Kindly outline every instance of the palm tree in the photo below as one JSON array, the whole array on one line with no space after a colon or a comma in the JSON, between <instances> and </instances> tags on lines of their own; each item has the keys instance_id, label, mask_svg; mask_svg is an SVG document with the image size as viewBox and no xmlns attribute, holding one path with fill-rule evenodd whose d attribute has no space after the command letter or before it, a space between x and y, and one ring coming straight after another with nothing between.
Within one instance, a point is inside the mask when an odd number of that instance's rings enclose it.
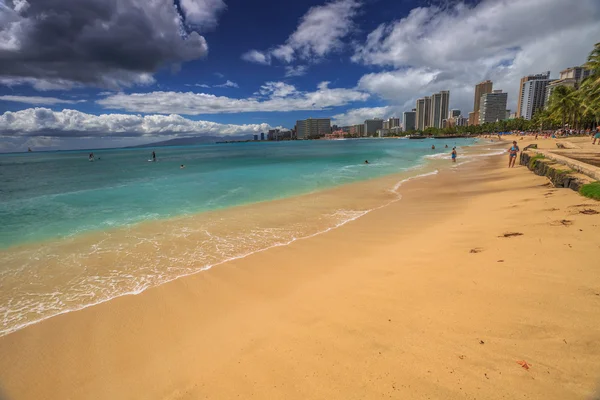
<instances>
[{"instance_id":1,"label":"palm tree","mask_svg":"<svg viewBox=\"0 0 600 400\"><path fill-rule=\"evenodd\" d=\"M560 125L564 128L567 116L573 112L574 102L574 97L572 96L575 91L574 88L566 86L557 86L552 92L550 98L548 110L554 116L561 116L562 125Z\"/></svg>"},{"instance_id":2,"label":"palm tree","mask_svg":"<svg viewBox=\"0 0 600 400\"><path fill-rule=\"evenodd\" d=\"M600 119L600 42L595 44L594 48L590 54L586 63L585 67L591 71L590 76L584 80L580 88L581 92L583 110L592 115L595 121L597 127Z\"/></svg>"}]
</instances>

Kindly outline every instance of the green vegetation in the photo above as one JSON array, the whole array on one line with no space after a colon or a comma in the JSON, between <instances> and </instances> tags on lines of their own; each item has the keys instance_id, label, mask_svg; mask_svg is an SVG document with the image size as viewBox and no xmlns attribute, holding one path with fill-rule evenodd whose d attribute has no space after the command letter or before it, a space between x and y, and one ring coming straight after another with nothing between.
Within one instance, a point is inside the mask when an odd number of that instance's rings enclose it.
<instances>
[{"instance_id":1,"label":"green vegetation","mask_svg":"<svg viewBox=\"0 0 600 400\"><path fill-rule=\"evenodd\" d=\"M536 166L539 160L544 159L545 157L545 156L541 154L537 154L530 158L529 163L529 169L534 169Z\"/></svg>"},{"instance_id":2,"label":"green vegetation","mask_svg":"<svg viewBox=\"0 0 600 400\"><path fill-rule=\"evenodd\" d=\"M588 184L583 185L580 189L580 194L589 198L595 199L596 200L600 200L600 181L596 181Z\"/></svg>"}]
</instances>

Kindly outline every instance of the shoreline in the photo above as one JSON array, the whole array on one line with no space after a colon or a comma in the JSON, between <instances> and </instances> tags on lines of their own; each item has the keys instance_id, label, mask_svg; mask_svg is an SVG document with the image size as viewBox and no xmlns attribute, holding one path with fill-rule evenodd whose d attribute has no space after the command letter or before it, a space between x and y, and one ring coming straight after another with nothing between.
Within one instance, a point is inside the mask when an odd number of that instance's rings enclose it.
<instances>
[{"instance_id":1,"label":"shoreline","mask_svg":"<svg viewBox=\"0 0 600 400\"><path fill-rule=\"evenodd\" d=\"M113 294L105 298L83 304L75 305L23 322L15 326L4 328L0 338L57 316L71 313L102 304L123 296L137 295L149 289L175 280L206 271L217 266L277 247L286 246L297 241L320 235L342 226L375 210L385 207L393 202L400 200L400 196L396 192L403 183L437 172L437 168L452 168L439 157L424 156L422 163L403 171L374 178L344 184L322 190L279 199L263 201L189 215L176 216L166 219L146 221L129 226L94 232L88 232L72 237L29 243L2 250L0 255L23 254L29 259L34 247L47 248L53 246L64 246L68 249L89 248L95 253L98 249L96 243L103 243L105 235L123 237L133 230L143 232L147 230L159 232L162 224L192 224L199 220L210 218L218 219L223 215L248 213L260 208L266 208L270 205L285 205L292 202L301 203L324 196L345 197L345 192L374 191L389 192L395 197L376 199L372 206L334 224L325 226L307 234L284 241L268 244L263 247L240 254L222 258L215 261L169 277L159 279L159 281ZM486 156L487 143L476 143L465 147L474 151L469 157ZM462 161L458 165L470 162ZM45 257L39 257L42 263Z\"/></svg>"},{"instance_id":2,"label":"shoreline","mask_svg":"<svg viewBox=\"0 0 600 400\"><path fill-rule=\"evenodd\" d=\"M389 395L400 398L525 397L555 399L589 397L598 381L600 329L593 323L600 318L597 295L600 285L595 262L600 254L592 234L600 216L579 214L580 205L598 206L572 192L547 188L544 180L523 168L503 169L505 157L481 158L459 169L443 170L437 175L407 182L402 188L403 199L323 235L266 251L150 289L139 295L122 297L78 312L61 315L0 338L0 378L7 395L16 398L180 399L215 398L376 398ZM528 371L516 363L522 359L532 366ZM522 236L502 238L506 232L521 232Z\"/></svg>"}]
</instances>

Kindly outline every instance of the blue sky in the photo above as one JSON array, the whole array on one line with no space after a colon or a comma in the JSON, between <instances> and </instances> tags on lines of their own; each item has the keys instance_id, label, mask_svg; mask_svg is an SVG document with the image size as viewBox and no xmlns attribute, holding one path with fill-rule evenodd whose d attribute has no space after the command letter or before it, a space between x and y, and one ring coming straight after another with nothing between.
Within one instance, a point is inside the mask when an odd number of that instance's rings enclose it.
<instances>
[{"instance_id":1,"label":"blue sky","mask_svg":"<svg viewBox=\"0 0 600 400\"><path fill-rule=\"evenodd\" d=\"M27 149L109 147L158 141L182 136L215 135L250 135L277 126L292 128L296 120L308 117L330 117L340 125L358 123L367 118L397 116L413 107L415 99L442 90L450 90L450 108L459 108L465 116L472 109L474 85L484 79L493 79L495 88L509 92L509 107L514 110L519 77L550 70L554 78L566 67L582 64L600 36L600 3L595 0L579 0L573 3L556 0L431 1L419 0L309 0L289 2L270 0L79 0L0 0L0 151L15 151Z\"/></svg>"}]
</instances>

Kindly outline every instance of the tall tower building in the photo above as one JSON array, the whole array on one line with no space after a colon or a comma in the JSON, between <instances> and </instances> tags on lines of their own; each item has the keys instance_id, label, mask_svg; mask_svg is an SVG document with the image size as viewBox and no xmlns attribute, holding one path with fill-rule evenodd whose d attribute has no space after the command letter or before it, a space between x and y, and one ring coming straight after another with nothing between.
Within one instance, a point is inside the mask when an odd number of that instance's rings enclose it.
<instances>
[{"instance_id":1,"label":"tall tower building","mask_svg":"<svg viewBox=\"0 0 600 400\"><path fill-rule=\"evenodd\" d=\"M432 97L425 97L417 100L416 107L417 130L423 130L431 126L432 122Z\"/></svg>"},{"instance_id":2,"label":"tall tower building","mask_svg":"<svg viewBox=\"0 0 600 400\"><path fill-rule=\"evenodd\" d=\"M448 91L442 91L440 92L441 96L441 112L440 110L441 118L439 122L441 128L442 122L443 120L448 118L450 92Z\"/></svg>"},{"instance_id":3,"label":"tall tower building","mask_svg":"<svg viewBox=\"0 0 600 400\"><path fill-rule=\"evenodd\" d=\"M443 118L441 114L441 109L442 97L441 93L436 93L431 96L431 108L429 126L437 128L441 128L441 119Z\"/></svg>"},{"instance_id":4,"label":"tall tower building","mask_svg":"<svg viewBox=\"0 0 600 400\"><path fill-rule=\"evenodd\" d=\"M522 117L527 113L523 109L526 104L524 103L525 89L525 85L529 82L535 80L549 80L550 74L550 71L544 74L540 74L530 75L521 78L520 83L518 94L517 110L516 113L517 118ZM542 99L542 107L543 105L545 99ZM547 82L544 86L544 91L547 84ZM545 97L545 91L544 93L542 97ZM530 88L528 86L528 91Z\"/></svg>"},{"instance_id":5,"label":"tall tower building","mask_svg":"<svg viewBox=\"0 0 600 400\"><path fill-rule=\"evenodd\" d=\"M403 121L404 131L412 131L416 130L416 109L411 110L413 111L403 113Z\"/></svg>"},{"instance_id":6,"label":"tall tower building","mask_svg":"<svg viewBox=\"0 0 600 400\"><path fill-rule=\"evenodd\" d=\"M449 91L443 91L434 94L430 97L431 101L431 110L429 116L430 117L429 122L429 127L441 128L443 127L442 123L445 118L446 120L448 116L449 100Z\"/></svg>"},{"instance_id":7,"label":"tall tower building","mask_svg":"<svg viewBox=\"0 0 600 400\"><path fill-rule=\"evenodd\" d=\"M475 87L474 103L473 112L473 117L472 119L473 125L477 125L479 122L480 102L482 94L490 93L492 92L493 82L489 80L487 80L477 84Z\"/></svg>"},{"instance_id":8,"label":"tall tower building","mask_svg":"<svg viewBox=\"0 0 600 400\"><path fill-rule=\"evenodd\" d=\"M495 90L491 93L486 93L482 95L480 101L479 124L481 124L499 121L506 119L507 93L504 93L500 90Z\"/></svg>"},{"instance_id":9,"label":"tall tower building","mask_svg":"<svg viewBox=\"0 0 600 400\"><path fill-rule=\"evenodd\" d=\"M552 81L549 77L549 71L548 74L544 74L538 75L538 78L529 80L524 83L522 87L520 110L520 114L517 114L517 117L521 117L525 119L530 120L537 111L544 108L546 99L546 91L547 87Z\"/></svg>"}]
</instances>

